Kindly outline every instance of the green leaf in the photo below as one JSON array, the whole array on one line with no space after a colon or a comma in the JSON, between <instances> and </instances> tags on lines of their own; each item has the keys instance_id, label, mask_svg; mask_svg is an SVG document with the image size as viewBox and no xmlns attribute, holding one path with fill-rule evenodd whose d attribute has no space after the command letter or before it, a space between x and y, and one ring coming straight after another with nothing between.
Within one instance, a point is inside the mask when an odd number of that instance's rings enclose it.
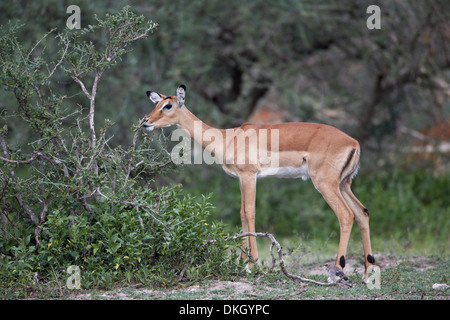
<instances>
[{"instance_id":1,"label":"green leaf","mask_svg":"<svg viewBox=\"0 0 450 320\"><path fill-rule=\"evenodd\" d=\"M100 245L94 244L92 244L93 248L93 254L95 255L100 248Z\"/></svg>"}]
</instances>

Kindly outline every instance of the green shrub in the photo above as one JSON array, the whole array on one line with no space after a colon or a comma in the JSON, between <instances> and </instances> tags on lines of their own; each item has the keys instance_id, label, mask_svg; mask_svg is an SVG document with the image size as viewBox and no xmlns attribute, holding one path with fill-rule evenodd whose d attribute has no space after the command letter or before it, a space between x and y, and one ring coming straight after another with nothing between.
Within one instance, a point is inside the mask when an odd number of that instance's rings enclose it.
<instances>
[{"instance_id":1,"label":"green shrub","mask_svg":"<svg viewBox=\"0 0 450 320\"><path fill-rule=\"evenodd\" d=\"M63 282L68 276L63 273L71 265L78 265L81 270L82 288L99 287L110 287L114 282L142 283L156 285L172 285L182 281L198 280L237 272L237 266L228 255L228 247L233 244L225 241L224 225L206 223L211 207L206 196L199 199L188 196L183 196L180 189L176 187L171 189L151 190L146 191L147 209L145 210L123 204L112 206L110 201L104 199L93 211L92 215L87 211L75 218L70 215L70 210L55 210L49 213L42 234L42 242L40 246L30 245L31 232L12 247L4 243L3 249L13 254L14 258L3 258L0 274L3 284L7 281L13 283L27 278L29 283L35 274L52 279L55 272ZM218 239L204 246L206 240Z\"/></svg>"},{"instance_id":2,"label":"green shrub","mask_svg":"<svg viewBox=\"0 0 450 320\"><path fill-rule=\"evenodd\" d=\"M157 174L170 172L174 167L167 151L152 148L152 137L141 133L142 119L129 128L129 144L119 144L107 133L114 124L105 118L101 127L95 117L97 93L96 88L109 69L116 65L134 42L150 35L157 25L135 14L126 7L121 11L96 20L97 24L79 31L73 30L58 34L55 38L60 48L59 56L52 60L46 56L45 45L47 35L29 49L17 38L18 25L10 25L0 31L0 83L10 99L3 99L0 120L0 287L7 291L16 286L41 286L47 284L63 288L68 275L64 273L70 265L80 266L83 288L108 287L118 282L135 282L165 285L234 272L235 264L229 257L222 224L206 223L211 209L207 197L195 198L183 194L179 188L151 188ZM79 94L69 97L64 85L69 82L78 85ZM204 245L205 240L216 238L216 242ZM84 100L71 100L80 95ZM86 39L95 39L95 45ZM18 139L16 132L24 133Z\"/></svg>"}]
</instances>

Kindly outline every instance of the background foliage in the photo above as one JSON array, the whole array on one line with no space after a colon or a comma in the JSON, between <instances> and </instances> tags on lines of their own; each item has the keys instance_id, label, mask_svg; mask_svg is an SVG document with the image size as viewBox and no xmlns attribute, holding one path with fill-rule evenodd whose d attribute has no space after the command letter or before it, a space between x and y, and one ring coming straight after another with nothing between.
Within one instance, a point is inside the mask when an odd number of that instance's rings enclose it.
<instances>
[{"instance_id":1,"label":"background foliage","mask_svg":"<svg viewBox=\"0 0 450 320\"><path fill-rule=\"evenodd\" d=\"M151 89L170 95L181 82L187 85L187 106L204 121L218 127L234 126L253 119L259 110L268 110L286 121L313 121L337 126L361 142L363 155L360 172L354 183L355 193L371 212L371 226L374 250L449 255L449 156L450 7L446 1L314 1L310 0L256 1L120 1L108 2L47 0L28 3L4 1L0 3L2 90L0 94L1 179L0 183L2 274L20 274L16 279L33 279L35 271L40 276L53 277L51 269L61 272L61 263L81 263L91 278L86 285L112 284L119 279L129 279L134 265L147 274L133 277L166 284L174 282L184 269L183 258L171 254L191 248L192 242L180 240L161 255L166 227L180 237L193 227L199 244L207 235L233 231L239 223L239 189L237 181L223 174L218 166L196 165L174 168L167 156L169 130L165 129L148 136L136 130L139 120L153 109L144 92ZM309 182L267 179L258 181L257 230L272 232L277 236L337 241L338 225L335 216ZM220 273L227 258L221 257L210 267L209 259L192 260L193 269L187 268L184 275ZM81 8L81 31L66 32L67 7L74 4ZM379 30L367 30L368 4L380 5L383 27ZM167 194L156 213L144 207L156 205L159 194ZM194 213L186 229L172 230L187 218L188 213ZM129 23L138 29L124 28L125 33L111 37L117 28ZM94 262L108 280L101 280L90 267ZM208 255L217 256L225 244L219 242ZM143 233L140 218L146 229L158 235L151 239ZM130 247L124 246L131 233L135 237ZM205 202L201 195L210 193L212 198ZM175 213L175 203L186 209ZM211 222L218 219L224 221L228 226ZM130 224L122 231L125 220ZM128 3L131 9L121 10ZM359 241L358 231L352 234Z\"/></svg>"}]
</instances>

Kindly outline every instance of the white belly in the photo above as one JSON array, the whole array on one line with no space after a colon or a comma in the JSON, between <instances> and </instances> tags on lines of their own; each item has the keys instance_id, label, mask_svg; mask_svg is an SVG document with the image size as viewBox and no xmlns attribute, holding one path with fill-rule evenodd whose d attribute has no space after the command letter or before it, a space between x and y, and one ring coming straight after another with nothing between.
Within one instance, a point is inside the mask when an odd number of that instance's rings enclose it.
<instances>
[{"instance_id":1,"label":"white belly","mask_svg":"<svg viewBox=\"0 0 450 320\"><path fill-rule=\"evenodd\" d=\"M300 167L288 167L272 168L268 168L264 169L257 174L257 178L271 177L286 178L302 178L303 180L307 180L310 176L309 177L308 166L304 165Z\"/></svg>"}]
</instances>

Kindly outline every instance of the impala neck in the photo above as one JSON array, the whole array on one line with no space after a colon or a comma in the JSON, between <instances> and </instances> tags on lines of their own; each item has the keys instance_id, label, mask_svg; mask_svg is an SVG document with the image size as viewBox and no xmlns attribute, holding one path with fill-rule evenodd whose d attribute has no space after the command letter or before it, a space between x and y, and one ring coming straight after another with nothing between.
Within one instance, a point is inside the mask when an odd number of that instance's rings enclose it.
<instances>
[{"instance_id":1,"label":"impala neck","mask_svg":"<svg viewBox=\"0 0 450 320\"><path fill-rule=\"evenodd\" d=\"M206 124L198 118L184 106L181 109L182 114L178 123L179 127L188 133L192 139L200 145L205 149L211 144L211 140L204 138L206 137L205 132L209 130L213 130L212 132L220 133L220 136L224 138L225 136L225 130L215 128ZM222 158L224 153L218 154L220 150L215 150L215 158Z\"/></svg>"}]
</instances>

